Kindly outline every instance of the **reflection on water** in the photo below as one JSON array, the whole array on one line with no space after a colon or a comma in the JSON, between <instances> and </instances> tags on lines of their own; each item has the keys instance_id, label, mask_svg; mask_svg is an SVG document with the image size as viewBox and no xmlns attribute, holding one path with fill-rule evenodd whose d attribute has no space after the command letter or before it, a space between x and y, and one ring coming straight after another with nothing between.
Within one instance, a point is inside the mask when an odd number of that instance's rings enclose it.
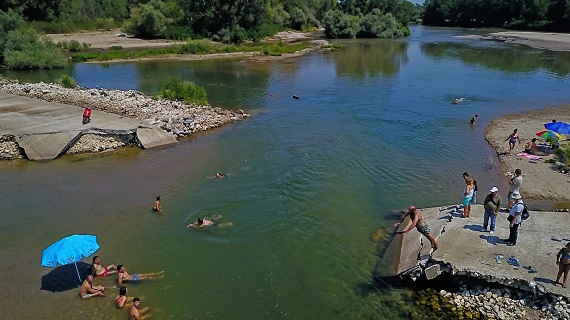
<instances>
[{"instance_id":1,"label":"reflection on water","mask_svg":"<svg viewBox=\"0 0 570 320\"><path fill-rule=\"evenodd\" d=\"M462 30L414 27L414 33L408 40L350 40L341 52L317 52L290 60L257 63L238 59L203 61L166 61L75 65L72 72L81 86L135 89L154 95L160 83L172 74L206 87L212 104L245 109L256 116L211 132L192 136L175 145L149 150L126 148L109 154L66 156L51 162L16 161L0 163L0 241L1 273L7 275L18 269L19 277L4 277L0 308L9 318L79 318L124 319L126 313L112 308L115 287L107 298L80 300L75 289L53 293L41 289L41 278L51 270L38 266L43 248L65 235L77 233L96 234L101 248L98 253L105 263L129 265L129 272L165 271L164 279L129 285L129 296L139 296L157 319L387 319L410 318L416 306L407 291L388 281L378 288L372 280L383 251L398 210L413 204L420 207L460 202L463 185L461 174L466 171L476 177L481 188L496 185L505 190L505 179L486 165L487 157L496 155L482 138L485 126L496 116L566 102L570 79L556 53L528 72L531 56L547 57L543 51L497 43L469 48L469 43L451 38ZM191 229L185 227L199 217L222 216L223 228ZM498 50L512 51L514 61L502 60L502 68L482 68ZM21 72L10 76L28 80L56 74ZM161 195L162 215L151 212L155 196ZM231 174L225 180L208 179L217 171ZM115 277L96 280L106 286L116 286ZM452 97L468 97L461 105L451 105ZM467 123L474 113L480 115L476 126ZM30 295L36 297L33 308L29 308Z\"/></svg>"},{"instance_id":2,"label":"reflection on water","mask_svg":"<svg viewBox=\"0 0 570 320\"><path fill-rule=\"evenodd\" d=\"M404 41L397 41L391 40L380 39L376 40L356 40L341 42L344 46L343 50L336 52L332 55L327 56L335 62L337 74L340 75L360 77L375 77L379 75L386 77L390 77L394 76L399 72L401 67L407 62L408 58L407 56L408 42Z\"/></svg>"},{"instance_id":3,"label":"reflection on water","mask_svg":"<svg viewBox=\"0 0 570 320\"><path fill-rule=\"evenodd\" d=\"M459 59L467 64L478 65L491 69L505 72L520 73L524 73L544 69L559 76L565 76L570 74L570 52L557 52L533 49L523 45L514 45L516 44L494 46L492 42L486 41L481 45L473 45L473 40L469 40L472 42L463 42L423 43L421 46L422 52L429 56L437 59L448 58Z\"/></svg>"}]
</instances>

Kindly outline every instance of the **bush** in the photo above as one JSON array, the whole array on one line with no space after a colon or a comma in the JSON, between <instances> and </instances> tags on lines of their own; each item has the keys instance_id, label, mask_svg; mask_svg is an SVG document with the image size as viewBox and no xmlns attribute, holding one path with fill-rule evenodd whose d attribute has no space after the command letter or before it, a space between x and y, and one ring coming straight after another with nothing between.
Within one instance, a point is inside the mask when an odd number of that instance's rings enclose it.
<instances>
[{"instance_id":1,"label":"bush","mask_svg":"<svg viewBox=\"0 0 570 320\"><path fill-rule=\"evenodd\" d=\"M158 95L159 97L164 98L171 100L179 100L183 101L187 103L193 103L202 105L207 104L207 95L205 89L202 87L196 86L193 82L183 81L175 77L169 77L166 81L162 86Z\"/></svg>"},{"instance_id":2,"label":"bush","mask_svg":"<svg viewBox=\"0 0 570 320\"><path fill-rule=\"evenodd\" d=\"M72 77L68 75L64 75L55 81L58 83L62 85L63 87L68 88L75 88L77 87L77 83L75 79Z\"/></svg>"},{"instance_id":3,"label":"bush","mask_svg":"<svg viewBox=\"0 0 570 320\"><path fill-rule=\"evenodd\" d=\"M29 28L27 29L17 30L9 32L5 43L4 60L6 66L10 69L47 69L64 67L68 64L60 48L54 43L46 37L40 37L35 30Z\"/></svg>"},{"instance_id":4,"label":"bush","mask_svg":"<svg viewBox=\"0 0 570 320\"><path fill-rule=\"evenodd\" d=\"M563 144L565 145L560 145L560 148L555 149L555 154L559 156L560 160L563 164L565 169L570 169L570 144Z\"/></svg>"},{"instance_id":5,"label":"bush","mask_svg":"<svg viewBox=\"0 0 570 320\"><path fill-rule=\"evenodd\" d=\"M70 52L77 52L81 50L81 44L76 40L70 40L67 47Z\"/></svg>"}]
</instances>

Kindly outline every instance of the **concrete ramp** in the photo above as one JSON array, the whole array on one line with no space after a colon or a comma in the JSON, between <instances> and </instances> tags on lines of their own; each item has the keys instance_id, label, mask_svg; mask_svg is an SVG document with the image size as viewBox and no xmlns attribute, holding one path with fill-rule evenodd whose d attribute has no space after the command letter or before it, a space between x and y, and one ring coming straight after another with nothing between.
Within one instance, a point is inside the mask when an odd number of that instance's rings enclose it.
<instances>
[{"instance_id":1,"label":"concrete ramp","mask_svg":"<svg viewBox=\"0 0 570 320\"><path fill-rule=\"evenodd\" d=\"M49 160L54 159L67 150L70 144L80 137L81 131L64 131L66 132L61 132L49 134L44 134L21 136L19 139L19 146L24 149L27 157L31 160Z\"/></svg>"},{"instance_id":2,"label":"concrete ramp","mask_svg":"<svg viewBox=\"0 0 570 320\"><path fill-rule=\"evenodd\" d=\"M164 145L177 143L176 138L171 134L163 130L156 126L148 124L143 124L138 127L137 132L137 137L140 142L142 147L146 149Z\"/></svg>"}]
</instances>

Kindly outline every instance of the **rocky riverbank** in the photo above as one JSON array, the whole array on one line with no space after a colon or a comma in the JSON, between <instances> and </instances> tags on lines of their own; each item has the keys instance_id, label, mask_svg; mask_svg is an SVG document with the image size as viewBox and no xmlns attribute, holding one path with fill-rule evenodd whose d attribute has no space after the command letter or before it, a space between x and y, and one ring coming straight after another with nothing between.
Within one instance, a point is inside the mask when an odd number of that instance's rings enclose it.
<instances>
[{"instance_id":1,"label":"rocky riverbank","mask_svg":"<svg viewBox=\"0 0 570 320\"><path fill-rule=\"evenodd\" d=\"M561 296L555 297L547 295L541 296L525 293L527 292L512 290L508 288L493 289L482 285L478 285L470 289L465 285L460 288L459 292L448 292L442 289L439 293L445 303L453 305L457 310L458 314L462 314L467 318L496 319L506 320L525 319L570 319L570 306L566 300Z\"/></svg>"},{"instance_id":2,"label":"rocky riverbank","mask_svg":"<svg viewBox=\"0 0 570 320\"><path fill-rule=\"evenodd\" d=\"M45 83L20 83L16 80L0 78L0 93L4 93L55 102L82 107L89 106L93 108L92 118L97 118L97 112L104 112L111 113L126 117L139 119L148 124L155 125L178 138L219 127L225 124L241 120L250 116L242 110L232 111L206 105L187 104L183 102L160 99L156 99L134 90L123 91L118 90L80 88L68 89L57 84ZM117 148L124 145L137 143L134 135L104 135L85 134L67 152L71 153L92 152L99 152ZM4 135L0 140L0 159L16 159L24 156L16 138Z\"/></svg>"}]
</instances>

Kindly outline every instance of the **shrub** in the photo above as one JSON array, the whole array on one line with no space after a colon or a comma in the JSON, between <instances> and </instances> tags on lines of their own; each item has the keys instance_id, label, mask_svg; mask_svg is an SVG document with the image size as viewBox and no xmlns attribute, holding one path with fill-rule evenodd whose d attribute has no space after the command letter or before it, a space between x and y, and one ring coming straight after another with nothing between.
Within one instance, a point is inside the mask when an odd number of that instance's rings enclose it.
<instances>
[{"instance_id":1,"label":"shrub","mask_svg":"<svg viewBox=\"0 0 570 320\"><path fill-rule=\"evenodd\" d=\"M70 52L77 52L81 50L81 46L79 42L76 40L70 40L67 47Z\"/></svg>"},{"instance_id":2,"label":"shrub","mask_svg":"<svg viewBox=\"0 0 570 320\"><path fill-rule=\"evenodd\" d=\"M124 48L121 46L112 46L108 48L111 50L121 50Z\"/></svg>"},{"instance_id":3,"label":"shrub","mask_svg":"<svg viewBox=\"0 0 570 320\"><path fill-rule=\"evenodd\" d=\"M555 154L559 156L560 160L563 164L565 169L570 169L570 144L564 144L559 146L561 147L556 149L555 150Z\"/></svg>"},{"instance_id":4,"label":"shrub","mask_svg":"<svg viewBox=\"0 0 570 320\"><path fill-rule=\"evenodd\" d=\"M175 77L171 77L166 80L161 87L158 97L165 98L171 100L180 100L189 103L201 104L202 105L207 104L207 95L205 89L202 87L197 86L193 83L188 81L182 81Z\"/></svg>"},{"instance_id":5,"label":"shrub","mask_svg":"<svg viewBox=\"0 0 570 320\"><path fill-rule=\"evenodd\" d=\"M64 75L55 81L58 83L62 85L63 87L68 88L75 88L77 87L77 83L75 79L72 77L68 75Z\"/></svg>"},{"instance_id":6,"label":"shrub","mask_svg":"<svg viewBox=\"0 0 570 320\"><path fill-rule=\"evenodd\" d=\"M39 37L35 30L29 28L27 29L15 30L8 33L5 44L4 61L7 67L11 69L47 69L63 67L67 66L67 61L63 55L60 48L54 43L46 37Z\"/></svg>"}]
</instances>

